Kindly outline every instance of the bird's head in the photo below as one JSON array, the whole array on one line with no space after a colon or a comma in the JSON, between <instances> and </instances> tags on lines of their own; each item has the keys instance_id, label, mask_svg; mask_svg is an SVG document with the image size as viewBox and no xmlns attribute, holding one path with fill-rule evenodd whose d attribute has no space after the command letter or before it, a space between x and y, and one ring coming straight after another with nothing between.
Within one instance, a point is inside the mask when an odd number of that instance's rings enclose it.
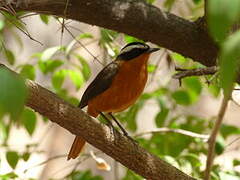
<instances>
[{"instance_id":1,"label":"bird's head","mask_svg":"<svg viewBox=\"0 0 240 180\"><path fill-rule=\"evenodd\" d=\"M126 61L131 60L141 55L145 54L149 54L159 50L159 48L150 48L150 46L146 44L139 42L133 42L131 43L130 43L125 46L121 49L120 53L117 57L117 59L124 60Z\"/></svg>"}]
</instances>

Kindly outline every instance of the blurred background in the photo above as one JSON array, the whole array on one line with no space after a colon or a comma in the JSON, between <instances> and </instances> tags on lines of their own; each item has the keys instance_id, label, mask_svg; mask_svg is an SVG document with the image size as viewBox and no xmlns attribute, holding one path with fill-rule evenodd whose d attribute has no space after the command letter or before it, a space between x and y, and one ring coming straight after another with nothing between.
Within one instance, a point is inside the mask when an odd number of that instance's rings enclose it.
<instances>
[{"instance_id":1,"label":"blurred background","mask_svg":"<svg viewBox=\"0 0 240 180\"><path fill-rule=\"evenodd\" d=\"M175 66L185 69L200 68L205 66L161 47L161 51L151 55L148 68L149 74L148 82L143 94L136 104L125 111L116 115L130 134L145 148L185 172L197 178L202 178L207 150L207 139L217 115L222 98L222 94L218 85L218 75L183 78L181 82L171 77L176 73ZM98 27L56 17L29 13L18 13L18 18L5 12L1 12L0 26L1 56L0 62L6 65L23 76L36 82L55 93L73 105L77 105L86 87L101 69L115 58L123 46L127 43L139 40L127 35ZM15 121L6 116L2 117L0 123L0 175L1 179L38 179L42 180L57 179L99 180L104 179L108 180L112 179L137 180L142 178L126 168L97 149L87 144L82 155L75 160L67 161L66 156L74 138L72 134L26 107ZM218 136L216 150L217 157L213 168L212 179L236 180L240 179L239 172L240 168L239 149L239 130L240 97L239 90L235 90L224 119L224 123ZM190 20L196 20L203 15L204 0L148 0L147 3L151 3L165 10ZM105 161L105 169L100 169L97 157ZM172 129L178 129L177 133L172 132ZM183 134L186 130L190 135ZM157 46L148 42L153 47ZM27 36L23 31L29 33ZM32 40L30 36L37 41ZM192 135L191 132L197 133Z\"/></svg>"}]
</instances>

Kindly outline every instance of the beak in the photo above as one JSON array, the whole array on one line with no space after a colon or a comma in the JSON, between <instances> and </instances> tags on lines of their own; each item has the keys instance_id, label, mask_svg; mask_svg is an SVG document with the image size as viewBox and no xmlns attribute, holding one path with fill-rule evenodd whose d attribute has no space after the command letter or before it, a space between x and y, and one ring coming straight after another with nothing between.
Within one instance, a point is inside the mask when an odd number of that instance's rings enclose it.
<instances>
[{"instance_id":1,"label":"beak","mask_svg":"<svg viewBox=\"0 0 240 180\"><path fill-rule=\"evenodd\" d=\"M159 48L148 48L150 49L146 52L151 53L152 53L157 51L161 49Z\"/></svg>"}]
</instances>

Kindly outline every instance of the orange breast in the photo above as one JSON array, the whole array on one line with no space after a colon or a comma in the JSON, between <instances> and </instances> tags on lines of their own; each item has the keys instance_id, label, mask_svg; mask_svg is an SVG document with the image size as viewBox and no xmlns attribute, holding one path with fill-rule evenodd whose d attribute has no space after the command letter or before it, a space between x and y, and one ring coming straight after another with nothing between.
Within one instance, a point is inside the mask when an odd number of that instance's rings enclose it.
<instances>
[{"instance_id":1,"label":"orange breast","mask_svg":"<svg viewBox=\"0 0 240 180\"><path fill-rule=\"evenodd\" d=\"M89 101L88 106L88 112L93 115L95 114L97 115L99 111L104 112L119 112L124 110L136 102L137 99L141 94L145 86L147 79L147 61L150 55L146 54L135 59L128 61L123 61L121 65L118 73L114 79L110 88L101 94Z\"/></svg>"}]
</instances>

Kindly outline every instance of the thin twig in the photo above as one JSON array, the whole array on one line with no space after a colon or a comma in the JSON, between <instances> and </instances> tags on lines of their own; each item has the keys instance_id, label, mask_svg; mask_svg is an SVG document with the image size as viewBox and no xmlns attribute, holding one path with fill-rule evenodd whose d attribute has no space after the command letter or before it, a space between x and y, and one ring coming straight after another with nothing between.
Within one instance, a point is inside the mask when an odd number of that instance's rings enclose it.
<instances>
[{"instance_id":1,"label":"thin twig","mask_svg":"<svg viewBox=\"0 0 240 180\"><path fill-rule=\"evenodd\" d=\"M226 145L226 147L230 146L231 145L240 139L240 136L236 138Z\"/></svg>"},{"instance_id":2,"label":"thin twig","mask_svg":"<svg viewBox=\"0 0 240 180\"><path fill-rule=\"evenodd\" d=\"M208 4L208 0L204 0L204 18L207 19L207 14Z\"/></svg>"},{"instance_id":3,"label":"thin twig","mask_svg":"<svg viewBox=\"0 0 240 180\"><path fill-rule=\"evenodd\" d=\"M69 2L69 0L66 0L66 4L64 10L64 15L62 23L61 32L61 42L60 42L62 46L63 35L64 31L65 21L67 10Z\"/></svg>"},{"instance_id":4,"label":"thin twig","mask_svg":"<svg viewBox=\"0 0 240 180\"><path fill-rule=\"evenodd\" d=\"M84 45L85 44L80 43L82 42L80 41L76 38L75 37L69 29L63 24L61 24L61 23L58 19L58 22L62 25L63 25L66 30L72 37L72 38L76 40L76 42L78 42L79 43L82 48L83 46L83 50L84 49L95 59L93 60L97 60L97 62L98 62L102 65L101 61L88 50Z\"/></svg>"},{"instance_id":5,"label":"thin twig","mask_svg":"<svg viewBox=\"0 0 240 180\"><path fill-rule=\"evenodd\" d=\"M204 180L209 180L210 178L211 168L212 168L215 152L214 154L215 149L216 139L217 135L222 123L224 115L226 111L228 103L231 97L231 92L227 93L229 94L224 95L224 97L219 111L217 119L215 124L208 142L209 145L207 158L206 167L205 171Z\"/></svg>"},{"instance_id":6,"label":"thin twig","mask_svg":"<svg viewBox=\"0 0 240 180\"><path fill-rule=\"evenodd\" d=\"M218 70L219 69L215 66L211 66L213 67L199 68L195 69L191 69L187 70L188 69L177 68L176 66L175 70L180 71L182 72L179 72L174 75L173 74L173 78L178 79L180 79L191 76L198 76L211 75L215 74Z\"/></svg>"},{"instance_id":7,"label":"thin twig","mask_svg":"<svg viewBox=\"0 0 240 180\"><path fill-rule=\"evenodd\" d=\"M41 162L35 165L30 167L30 168L24 170L24 174L25 173L31 169L35 168L39 166L41 166L53 160L59 159L60 158L67 157L67 154L62 154L64 155L58 155L48 158L48 159Z\"/></svg>"},{"instance_id":8,"label":"thin twig","mask_svg":"<svg viewBox=\"0 0 240 180\"><path fill-rule=\"evenodd\" d=\"M188 69L181 68L176 66L175 69L176 71L180 71L183 72L184 70L184 72L188 70Z\"/></svg>"},{"instance_id":9,"label":"thin twig","mask_svg":"<svg viewBox=\"0 0 240 180\"><path fill-rule=\"evenodd\" d=\"M25 30L20 27L16 24L11 21L7 16L5 16L6 20L13 25L19 30L27 36L32 40L38 43L43 46L43 45L44 44L39 41L33 38L28 31L29 30ZM0 12L4 17L4 15L0 10ZM23 23L22 20L21 22Z\"/></svg>"},{"instance_id":10,"label":"thin twig","mask_svg":"<svg viewBox=\"0 0 240 180\"><path fill-rule=\"evenodd\" d=\"M40 15L37 13L27 13L29 14L24 14L24 15L17 17L20 19L21 19L33 16Z\"/></svg>"},{"instance_id":11,"label":"thin twig","mask_svg":"<svg viewBox=\"0 0 240 180\"><path fill-rule=\"evenodd\" d=\"M231 97L230 99L233 103L239 107L240 107L240 104L235 100Z\"/></svg>"},{"instance_id":12,"label":"thin twig","mask_svg":"<svg viewBox=\"0 0 240 180\"><path fill-rule=\"evenodd\" d=\"M209 135L201 134L200 134L193 132L181 129L172 129L164 127L162 128L158 128L157 130L146 132L140 133L134 136L137 137L149 134L162 133L175 133L180 134L191 137L196 138L204 139L207 140L209 139Z\"/></svg>"},{"instance_id":13,"label":"thin twig","mask_svg":"<svg viewBox=\"0 0 240 180\"><path fill-rule=\"evenodd\" d=\"M12 4L9 4L4 6L9 10L7 11L13 15L16 15L16 11L14 9L11 5Z\"/></svg>"},{"instance_id":14,"label":"thin twig","mask_svg":"<svg viewBox=\"0 0 240 180\"><path fill-rule=\"evenodd\" d=\"M217 73L213 74L208 80L205 76L207 85L210 85L213 81L214 80L216 79L219 74L219 72L215 72Z\"/></svg>"},{"instance_id":15,"label":"thin twig","mask_svg":"<svg viewBox=\"0 0 240 180\"><path fill-rule=\"evenodd\" d=\"M5 11L9 13L10 13L8 8L4 7L0 7L0 10Z\"/></svg>"}]
</instances>

